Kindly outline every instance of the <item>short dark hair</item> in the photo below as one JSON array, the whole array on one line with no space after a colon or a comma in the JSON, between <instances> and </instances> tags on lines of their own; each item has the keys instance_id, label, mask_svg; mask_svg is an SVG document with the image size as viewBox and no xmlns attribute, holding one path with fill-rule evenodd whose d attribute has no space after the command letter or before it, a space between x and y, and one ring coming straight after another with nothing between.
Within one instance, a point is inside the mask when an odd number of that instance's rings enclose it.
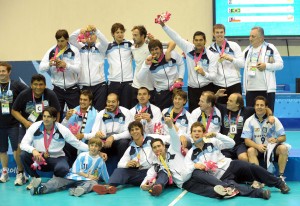
<instances>
[{"instance_id":1,"label":"short dark hair","mask_svg":"<svg viewBox=\"0 0 300 206\"><path fill-rule=\"evenodd\" d=\"M146 28L142 25L136 25L138 26L134 26L131 31L135 30L136 29L137 29L142 37L143 35L145 39L147 36L147 32Z\"/></svg>"},{"instance_id":2,"label":"short dark hair","mask_svg":"<svg viewBox=\"0 0 300 206\"><path fill-rule=\"evenodd\" d=\"M180 89L176 89L178 90L175 90L175 92L173 92L172 99L173 101L175 97L178 96L179 96L185 100L187 100L187 93Z\"/></svg>"},{"instance_id":3,"label":"short dark hair","mask_svg":"<svg viewBox=\"0 0 300 206\"><path fill-rule=\"evenodd\" d=\"M66 38L64 39L69 39L69 35L67 30L63 29L61 29L57 31L55 35L56 40L60 39L62 37Z\"/></svg>"},{"instance_id":4,"label":"short dark hair","mask_svg":"<svg viewBox=\"0 0 300 206\"><path fill-rule=\"evenodd\" d=\"M216 100L215 94L211 91L205 91L201 94L204 95L207 97L206 102L207 103L211 103L212 108L215 104Z\"/></svg>"},{"instance_id":5,"label":"short dark hair","mask_svg":"<svg viewBox=\"0 0 300 206\"><path fill-rule=\"evenodd\" d=\"M159 142L163 145L165 145L161 139L159 138L156 138L152 139L150 143L151 147L152 149L152 147L155 142Z\"/></svg>"},{"instance_id":6,"label":"short dark hair","mask_svg":"<svg viewBox=\"0 0 300 206\"><path fill-rule=\"evenodd\" d=\"M91 102L93 99L93 93L89 90L81 90L80 92L80 96L81 95L89 96L88 97Z\"/></svg>"},{"instance_id":7,"label":"short dark hair","mask_svg":"<svg viewBox=\"0 0 300 206\"><path fill-rule=\"evenodd\" d=\"M2 66L6 67L8 73L11 71L12 67L8 62L0 62L0 66Z\"/></svg>"},{"instance_id":8,"label":"short dark hair","mask_svg":"<svg viewBox=\"0 0 300 206\"><path fill-rule=\"evenodd\" d=\"M89 147L91 144L95 144L99 146L100 149L99 150L101 149L103 144L102 145L102 140L100 138L96 137L92 137L88 142Z\"/></svg>"},{"instance_id":9,"label":"short dark hair","mask_svg":"<svg viewBox=\"0 0 300 206\"><path fill-rule=\"evenodd\" d=\"M120 30L125 32L126 30L123 24L119 23L116 23L112 25L111 30L111 34L113 35L119 28Z\"/></svg>"},{"instance_id":10,"label":"short dark hair","mask_svg":"<svg viewBox=\"0 0 300 206\"><path fill-rule=\"evenodd\" d=\"M206 128L204 126L201 122L196 122L192 124L190 131L191 134L194 127L199 127L199 125L202 129L203 133L207 132L206 131Z\"/></svg>"},{"instance_id":11,"label":"short dark hair","mask_svg":"<svg viewBox=\"0 0 300 206\"><path fill-rule=\"evenodd\" d=\"M43 81L46 85L46 80L44 76L41 74L36 74L32 76L31 79L31 84L35 81Z\"/></svg>"},{"instance_id":12,"label":"short dark hair","mask_svg":"<svg viewBox=\"0 0 300 206\"><path fill-rule=\"evenodd\" d=\"M257 100L261 100L264 101L266 107L267 105L268 107L268 102L266 98L263 96L257 96L254 101L254 103L255 105Z\"/></svg>"},{"instance_id":13,"label":"short dark hair","mask_svg":"<svg viewBox=\"0 0 300 206\"><path fill-rule=\"evenodd\" d=\"M148 48L150 52L151 50L152 49L156 47L159 47L162 51L163 49L163 48L162 44L159 40L156 39L152 40L148 43Z\"/></svg>"},{"instance_id":14,"label":"short dark hair","mask_svg":"<svg viewBox=\"0 0 300 206\"><path fill-rule=\"evenodd\" d=\"M215 24L213 27L213 32L217 29L223 29L225 34L225 26L222 24Z\"/></svg>"},{"instance_id":15,"label":"short dark hair","mask_svg":"<svg viewBox=\"0 0 300 206\"><path fill-rule=\"evenodd\" d=\"M52 117L57 118L57 114L58 112L56 108L52 107L48 107L44 108L44 109L42 113L43 114L47 111L50 115Z\"/></svg>"},{"instance_id":16,"label":"short dark hair","mask_svg":"<svg viewBox=\"0 0 300 206\"><path fill-rule=\"evenodd\" d=\"M148 88L144 87L140 87L138 90L138 91L143 89L144 91L145 89L150 96L150 92Z\"/></svg>"},{"instance_id":17,"label":"short dark hair","mask_svg":"<svg viewBox=\"0 0 300 206\"><path fill-rule=\"evenodd\" d=\"M206 41L206 37L205 33L200 31L196 31L193 36L193 40L194 40L196 36L202 36L205 41Z\"/></svg>"},{"instance_id":18,"label":"short dark hair","mask_svg":"<svg viewBox=\"0 0 300 206\"><path fill-rule=\"evenodd\" d=\"M139 127L141 130L142 135L144 135L144 132L142 123L139 121L134 121L130 123L129 122L128 129L129 133L133 127Z\"/></svg>"}]
</instances>

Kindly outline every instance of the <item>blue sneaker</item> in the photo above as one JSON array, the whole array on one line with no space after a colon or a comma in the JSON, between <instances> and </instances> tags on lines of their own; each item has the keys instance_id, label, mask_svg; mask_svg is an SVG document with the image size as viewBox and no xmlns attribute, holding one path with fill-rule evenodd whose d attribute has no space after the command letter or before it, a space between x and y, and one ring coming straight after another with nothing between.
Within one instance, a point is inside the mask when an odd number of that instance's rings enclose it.
<instances>
[{"instance_id":1,"label":"blue sneaker","mask_svg":"<svg viewBox=\"0 0 300 206\"><path fill-rule=\"evenodd\" d=\"M44 186L41 183L41 178L34 178L36 177L32 178L32 182L31 182L33 187L30 190L31 195L34 195L43 194L43 190Z\"/></svg>"}]
</instances>

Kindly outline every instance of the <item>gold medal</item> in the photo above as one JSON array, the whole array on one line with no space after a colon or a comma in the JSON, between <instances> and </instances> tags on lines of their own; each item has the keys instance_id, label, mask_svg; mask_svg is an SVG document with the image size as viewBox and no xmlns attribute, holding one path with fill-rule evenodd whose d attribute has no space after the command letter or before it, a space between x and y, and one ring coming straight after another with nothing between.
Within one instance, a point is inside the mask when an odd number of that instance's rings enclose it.
<instances>
[{"instance_id":1,"label":"gold medal","mask_svg":"<svg viewBox=\"0 0 300 206\"><path fill-rule=\"evenodd\" d=\"M193 68L195 69L194 70L196 71L201 67L197 66Z\"/></svg>"},{"instance_id":2,"label":"gold medal","mask_svg":"<svg viewBox=\"0 0 300 206\"><path fill-rule=\"evenodd\" d=\"M49 158L50 156L47 150L44 154L44 158Z\"/></svg>"},{"instance_id":3,"label":"gold medal","mask_svg":"<svg viewBox=\"0 0 300 206\"><path fill-rule=\"evenodd\" d=\"M235 135L236 134L229 133L228 136L233 139L234 139Z\"/></svg>"}]
</instances>

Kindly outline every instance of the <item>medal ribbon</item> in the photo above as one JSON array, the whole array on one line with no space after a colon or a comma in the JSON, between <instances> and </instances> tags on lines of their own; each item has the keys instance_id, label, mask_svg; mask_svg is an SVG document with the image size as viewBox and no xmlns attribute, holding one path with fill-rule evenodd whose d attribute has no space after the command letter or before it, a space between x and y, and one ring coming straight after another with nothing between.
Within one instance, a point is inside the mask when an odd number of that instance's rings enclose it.
<instances>
[{"instance_id":1,"label":"medal ribbon","mask_svg":"<svg viewBox=\"0 0 300 206\"><path fill-rule=\"evenodd\" d=\"M50 132L49 137L48 139L47 136L47 132L45 126L44 129L44 144L46 151L46 153L50 154L49 153L49 147L51 143L53 136L54 129L54 125L53 125Z\"/></svg>"}]
</instances>

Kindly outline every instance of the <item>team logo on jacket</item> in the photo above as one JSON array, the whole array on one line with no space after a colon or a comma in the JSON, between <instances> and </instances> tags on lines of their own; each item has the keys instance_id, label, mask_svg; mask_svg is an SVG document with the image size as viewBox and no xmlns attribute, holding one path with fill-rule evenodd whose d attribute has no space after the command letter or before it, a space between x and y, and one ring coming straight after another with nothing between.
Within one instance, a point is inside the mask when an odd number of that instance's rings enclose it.
<instances>
[{"instance_id":1,"label":"team logo on jacket","mask_svg":"<svg viewBox=\"0 0 300 206\"><path fill-rule=\"evenodd\" d=\"M263 127L262 130L264 133L267 133L267 127Z\"/></svg>"},{"instance_id":2,"label":"team logo on jacket","mask_svg":"<svg viewBox=\"0 0 300 206\"><path fill-rule=\"evenodd\" d=\"M186 120L184 119L181 120L181 125L184 125L186 122Z\"/></svg>"},{"instance_id":3,"label":"team logo on jacket","mask_svg":"<svg viewBox=\"0 0 300 206\"><path fill-rule=\"evenodd\" d=\"M59 134L57 133L56 132L53 136L54 139L59 139Z\"/></svg>"},{"instance_id":4,"label":"team logo on jacket","mask_svg":"<svg viewBox=\"0 0 300 206\"><path fill-rule=\"evenodd\" d=\"M208 152L212 152L212 147L210 146L207 147Z\"/></svg>"},{"instance_id":5,"label":"team logo on jacket","mask_svg":"<svg viewBox=\"0 0 300 206\"><path fill-rule=\"evenodd\" d=\"M120 117L119 119L119 123L122 123L123 121L123 117Z\"/></svg>"},{"instance_id":6,"label":"team logo on jacket","mask_svg":"<svg viewBox=\"0 0 300 206\"><path fill-rule=\"evenodd\" d=\"M124 43L124 48L128 48L129 47L128 43Z\"/></svg>"},{"instance_id":7,"label":"team logo on jacket","mask_svg":"<svg viewBox=\"0 0 300 206\"><path fill-rule=\"evenodd\" d=\"M169 61L168 64L171 68L172 65L172 61Z\"/></svg>"},{"instance_id":8,"label":"team logo on jacket","mask_svg":"<svg viewBox=\"0 0 300 206\"><path fill-rule=\"evenodd\" d=\"M71 58L72 57L72 53L70 52L67 53L68 58Z\"/></svg>"}]
</instances>

